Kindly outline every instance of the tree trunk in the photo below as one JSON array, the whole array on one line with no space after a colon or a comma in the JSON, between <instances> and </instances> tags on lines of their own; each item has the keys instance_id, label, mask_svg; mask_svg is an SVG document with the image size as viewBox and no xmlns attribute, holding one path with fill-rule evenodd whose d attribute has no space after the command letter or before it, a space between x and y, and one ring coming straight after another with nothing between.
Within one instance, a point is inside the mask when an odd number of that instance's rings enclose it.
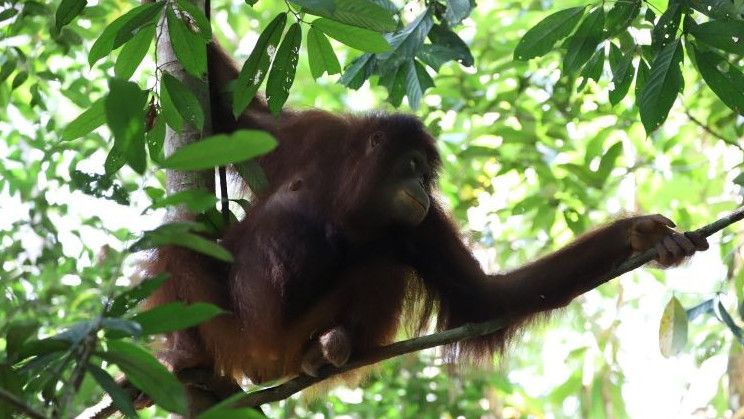
<instances>
[{"instance_id":1,"label":"tree trunk","mask_svg":"<svg viewBox=\"0 0 744 419\"><path fill-rule=\"evenodd\" d=\"M157 61L160 70L167 72L185 84L196 96L205 114L204 132L201 132L189 124L184 123L180 132L175 131L167 126L164 144L164 152L166 157L182 147L196 142L200 140L211 132L211 118L208 86L206 82L207 78L203 80L197 79L186 72L174 53L169 37L167 21L164 15L158 27L156 51ZM166 173L166 190L168 195L190 189L202 189L215 193L215 181L214 170L192 171L181 171L169 169ZM183 206L172 208L166 217L166 221L192 219L193 215ZM205 0L188 0L204 11Z\"/></svg>"}]
</instances>

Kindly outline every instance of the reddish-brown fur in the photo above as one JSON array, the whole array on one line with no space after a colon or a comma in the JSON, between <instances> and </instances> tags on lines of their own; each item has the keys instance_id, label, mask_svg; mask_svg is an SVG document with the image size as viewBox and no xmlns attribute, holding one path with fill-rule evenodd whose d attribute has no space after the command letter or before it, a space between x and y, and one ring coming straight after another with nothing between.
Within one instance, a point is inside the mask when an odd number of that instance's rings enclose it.
<instances>
[{"instance_id":1,"label":"reddish-brown fur","mask_svg":"<svg viewBox=\"0 0 744 419\"><path fill-rule=\"evenodd\" d=\"M199 327L169 335L164 358L176 369L205 366L225 375L262 381L301 373L305 357L318 357L322 350L333 352L325 357L343 362L345 349L355 357L392 341L404 309L418 303L411 327L416 331L435 313L438 330L506 315L516 321L502 332L461 342L451 354L484 358L497 351L524 322L537 314L561 307L593 287L593 280L617 266L635 252L641 252L666 240L661 248L663 263L672 264L707 246L704 239L676 234L662 216L644 216L622 219L584 235L566 248L507 274L486 275L442 207L434 199L421 225L404 228L391 225L375 206L373 195L398 157L412 149L421 151L435 171L440 165L434 141L416 118L402 115L337 115L321 111L285 112L278 118L270 116L262 99L255 100L241 118L234 120L222 89L237 76L237 70L225 52L212 43L209 50L209 66L215 131L229 132L242 128L260 128L270 131L280 143L277 149L259 160L272 186L257 197L257 203L243 220L230 228L222 243L236 256L231 267L179 247L161 249L149 264L150 274L167 271L173 276L148 302L152 305L175 301L215 303L230 312ZM425 182L430 195L435 185L433 176ZM328 331L338 331L325 341L317 338Z\"/></svg>"}]
</instances>

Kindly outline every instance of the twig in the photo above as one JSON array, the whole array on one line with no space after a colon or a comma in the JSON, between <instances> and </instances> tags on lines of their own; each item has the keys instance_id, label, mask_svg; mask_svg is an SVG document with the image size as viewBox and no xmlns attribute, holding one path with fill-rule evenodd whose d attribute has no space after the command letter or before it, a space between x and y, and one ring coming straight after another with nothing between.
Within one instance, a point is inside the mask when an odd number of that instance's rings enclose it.
<instances>
[{"instance_id":1,"label":"twig","mask_svg":"<svg viewBox=\"0 0 744 419\"><path fill-rule=\"evenodd\" d=\"M468 324L452 329L387 345L380 348L377 353L366 357L354 360L341 367L326 366L321 371L319 377L299 376L276 386L247 393L236 405L255 407L268 402L283 400L295 393L330 377L364 366L397 356L425 349L457 342L462 340L490 334L499 330L511 323L509 318L499 318L487 322ZM654 247L647 251L631 258L613 270L597 279L594 283L594 288L612 279L637 268L655 259L659 255ZM707 237L740 220L744 219L744 207L741 207L728 215L695 231L703 236Z\"/></svg>"},{"instance_id":2,"label":"twig","mask_svg":"<svg viewBox=\"0 0 744 419\"><path fill-rule=\"evenodd\" d=\"M738 148L740 150L744 151L744 147L737 142L736 140L732 140L723 136L722 134L718 133L713 130L709 126L698 119L691 113L689 109L685 108L685 114L691 122L697 125L710 135L724 142L725 143Z\"/></svg>"},{"instance_id":3,"label":"twig","mask_svg":"<svg viewBox=\"0 0 744 419\"><path fill-rule=\"evenodd\" d=\"M33 419L44 419L47 417L45 415L39 412L27 404L22 400L13 394L6 390L0 387L0 399L5 401L16 407L17 410L22 413Z\"/></svg>"},{"instance_id":4,"label":"twig","mask_svg":"<svg viewBox=\"0 0 744 419\"><path fill-rule=\"evenodd\" d=\"M597 279L594 283L594 288L614 278L639 267L657 258L658 253L654 247L645 252L629 259L615 269ZM695 232L705 237L707 237L740 220L744 219L744 207L740 207L726 216L695 231Z\"/></svg>"}]
</instances>

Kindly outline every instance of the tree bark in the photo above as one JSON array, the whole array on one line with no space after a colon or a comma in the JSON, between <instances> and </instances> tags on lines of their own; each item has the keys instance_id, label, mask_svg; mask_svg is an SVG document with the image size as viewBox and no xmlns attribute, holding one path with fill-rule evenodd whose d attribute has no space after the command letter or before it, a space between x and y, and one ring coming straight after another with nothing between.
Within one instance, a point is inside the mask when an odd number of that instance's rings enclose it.
<instances>
[{"instance_id":1,"label":"tree bark","mask_svg":"<svg viewBox=\"0 0 744 419\"><path fill-rule=\"evenodd\" d=\"M182 147L196 142L200 140L211 132L211 118L208 86L206 82L208 75L202 80L194 77L187 73L177 58L172 47L168 31L168 25L164 14L158 26L157 34L156 53L159 71L167 72L187 86L195 94L205 114L204 131L200 131L189 124L184 123L180 132L175 131L167 125L164 146L164 152L166 157ZM190 189L202 189L214 193L215 189L214 170L192 171L181 171L169 169L166 172L166 191L168 195ZM194 218L183 205L169 210L165 221L174 221ZM202 10L205 10L205 0L188 0Z\"/></svg>"}]
</instances>

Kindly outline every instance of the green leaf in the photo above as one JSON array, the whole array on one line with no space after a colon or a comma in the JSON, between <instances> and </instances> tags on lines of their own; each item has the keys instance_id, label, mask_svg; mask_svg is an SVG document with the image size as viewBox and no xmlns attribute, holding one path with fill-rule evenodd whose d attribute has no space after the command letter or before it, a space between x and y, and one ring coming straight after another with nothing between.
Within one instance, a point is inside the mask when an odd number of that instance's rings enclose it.
<instances>
[{"instance_id":1,"label":"green leaf","mask_svg":"<svg viewBox=\"0 0 744 419\"><path fill-rule=\"evenodd\" d=\"M576 31L571 37L567 39L565 44L567 49L563 62L563 74L572 74L584 65L594 53L599 43L603 40L604 12L603 8L599 6L584 19Z\"/></svg>"},{"instance_id":2,"label":"green leaf","mask_svg":"<svg viewBox=\"0 0 744 419\"><path fill-rule=\"evenodd\" d=\"M159 115L156 118L152 128L146 134L146 142L149 155L152 160L156 162L161 162L164 158L163 148L166 131L165 119Z\"/></svg>"},{"instance_id":3,"label":"green leaf","mask_svg":"<svg viewBox=\"0 0 744 419\"><path fill-rule=\"evenodd\" d=\"M105 360L117 365L131 383L151 397L162 408L183 415L187 413L187 401L185 391L177 378L173 375L157 360L143 349L131 343L120 340L108 341L106 351L97 351L96 354Z\"/></svg>"},{"instance_id":4,"label":"green leaf","mask_svg":"<svg viewBox=\"0 0 744 419\"><path fill-rule=\"evenodd\" d=\"M689 322L693 321L701 315L710 313L714 312L714 305L716 302L717 298L714 297L704 301L695 306L691 308L686 310L686 314Z\"/></svg>"},{"instance_id":5,"label":"green leaf","mask_svg":"<svg viewBox=\"0 0 744 419\"><path fill-rule=\"evenodd\" d=\"M108 154L104 164L105 175L110 177L123 167L126 163L126 158L123 153L120 147L119 148L115 142Z\"/></svg>"},{"instance_id":6,"label":"green leaf","mask_svg":"<svg viewBox=\"0 0 744 419\"><path fill-rule=\"evenodd\" d=\"M586 230L586 216L575 209L569 207L564 209L561 213L566 224L574 235L579 235Z\"/></svg>"},{"instance_id":7,"label":"green leaf","mask_svg":"<svg viewBox=\"0 0 744 419\"><path fill-rule=\"evenodd\" d=\"M622 0L615 2L612 8L608 11L605 25L607 37L612 37L626 30L632 22L639 14L642 2L641 0Z\"/></svg>"},{"instance_id":8,"label":"green leaf","mask_svg":"<svg viewBox=\"0 0 744 419\"><path fill-rule=\"evenodd\" d=\"M203 42L209 42L212 38L211 24L204 13L204 11L189 0L177 0L178 6L182 13L186 13L186 20L195 24L193 25L189 25L191 32L195 33L205 41Z\"/></svg>"},{"instance_id":9,"label":"green leaf","mask_svg":"<svg viewBox=\"0 0 744 419\"><path fill-rule=\"evenodd\" d=\"M659 19L652 31L652 45L657 51L676 39L676 33L680 25L682 14L682 5L674 0L670 0L669 6Z\"/></svg>"},{"instance_id":10,"label":"green leaf","mask_svg":"<svg viewBox=\"0 0 744 419\"><path fill-rule=\"evenodd\" d=\"M652 63L647 81L638 102L641 120L647 133L651 133L665 121L670 110L675 101L678 94L683 86L683 80L680 66L683 56L683 49L678 39L668 44L661 50Z\"/></svg>"},{"instance_id":11,"label":"green leaf","mask_svg":"<svg viewBox=\"0 0 744 419\"><path fill-rule=\"evenodd\" d=\"M55 14L55 25L57 30L68 24L81 13L87 4L87 0L62 0Z\"/></svg>"},{"instance_id":12,"label":"green leaf","mask_svg":"<svg viewBox=\"0 0 744 419\"><path fill-rule=\"evenodd\" d=\"M688 324L686 312L676 297L672 297L665 309L660 320L659 333L659 343L661 354L665 357L669 358L681 352L687 341Z\"/></svg>"},{"instance_id":13,"label":"green leaf","mask_svg":"<svg viewBox=\"0 0 744 419\"><path fill-rule=\"evenodd\" d=\"M474 63L474 59L469 48L455 32L441 25L433 25L427 36L432 44L422 45L416 53L418 58L437 71L442 64L454 60L465 66L471 67Z\"/></svg>"},{"instance_id":14,"label":"green leaf","mask_svg":"<svg viewBox=\"0 0 744 419\"><path fill-rule=\"evenodd\" d=\"M352 89L359 89L364 83L372 74L376 62L374 54L363 54L352 61L349 66L348 66L339 80L339 83Z\"/></svg>"},{"instance_id":15,"label":"green leaf","mask_svg":"<svg viewBox=\"0 0 744 419\"><path fill-rule=\"evenodd\" d=\"M374 31L349 25L325 18L320 18L315 20L311 24L313 27L338 41L358 50L376 53L384 52L390 50L390 46L382 35Z\"/></svg>"},{"instance_id":16,"label":"green leaf","mask_svg":"<svg viewBox=\"0 0 744 419\"><path fill-rule=\"evenodd\" d=\"M635 79L635 95L637 104L640 102L640 98L645 87L648 79L650 70L648 65L642 57L639 60L639 61Z\"/></svg>"},{"instance_id":17,"label":"green leaf","mask_svg":"<svg viewBox=\"0 0 744 419\"><path fill-rule=\"evenodd\" d=\"M719 48L725 51L740 55L744 55L744 21L725 19L706 22L702 24L690 27L689 31L694 35L696 39L714 47Z\"/></svg>"},{"instance_id":18,"label":"green leaf","mask_svg":"<svg viewBox=\"0 0 744 419\"><path fill-rule=\"evenodd\" d=\"M165 88L164 84L160 84L160 99L161 113L160 115L168 125L176 132L180 132L183 126L183 118L180 113L169 94L168 89Z\"/></svg>"},{"instance_id":19,"label":"green leaf","mask_svg":"<svg viewBox=\"0 0 744 419\"><path fill-rule=\"evenodd\" d=\"M403 64L393 70L381 75L379 83L385 86L389 92L388 101L396 107L400 106L403 98L406 94L407 65Z\"/></svg>"},{"instance_id":20,"label":"green leaf","mask_svg":"<svg viewBox=\"0 0 744 419\"><path fill-rule=\"evenodd\" d=\"M225 418L244 419L264 419L266 415L264 415L254 408L238 408L222 406L215 406L200 414L196 419L221 419Z\"/></svg>"},{"instance_id":21,"label":"green leaf","mask_svg":"<svg viewBox=\"0 0 744 419\"><path fill-rule=\"evenodd\" d=\"M687 3L690 7L700 12L705 15L715 19L720 19L735 18L741 14L740 5L738 12L736 4L741 4L741 3L729 0L698 0Z\"/></svg>"},{"instance_id":22,"label":"green leaf","mask_svg":"<svg viewBox=\"0 0 744 419\"><path fill-rule=\"evenodd\" d=\"M206 49L206 41L200 35L193 32L187 26L184 21L177 17L173 9L169 7L166 12L170 41L174 52L179 61L187 72L199 78L207 71Z\"/></svg>"},{"instance_id":23,"label":"green leaf","mask_svg":"<svg viewBox=\"0 0 744 419\"><path fill-rule=\"evenodd\" d=\"M267 190L269 185L268 180L262 168L255 159L251 159L235 164L235 168L242 179L246 182L250 189L255 194L259 194Z\"/></svg>"},{"instance_id":24,"label":"green leaf","mask_svg":"<svg viewBox=\"0 0 744 419\"><path fill-rule=\"evenodd\" d=\"M109 93L104 102L107 123L114 136L116 150L122 154L127 163L138 173L143 174L146 168L146 159L144 135L144 109L147 98L147 93L141 90L135 83L114 79L109 79Z\"/></svg>"},{"instance_id":25,"label":"green leaf","mask_svg":"<svg viewBox=\"0 0 744 419\"><path fill-rule=\"evenodd\" d=\"M723 305L720 298L714 306L714 312L717 318L721 320L730 330L737 339L740 344L744 344L744 334L741 327L737 325L733 318Z\"/></svg>"},{"instance_id":26,"label":"green leaf","mask_svg":"<svg viewBox=\"0 0 744 419\"><path fill-rule=\"evenodd\" d=\"M299 23L293 23L287 32L275 56L267 79L266 92L268 106L271 112L275 115L279 114L289 95L289 91L294 81L302 37L302 31Z\"/></svg>"},{"instance_id":27,"label":"green leaf","mask_svg":"<svg viewBox=\"0 0 744 419\"><path fill-rule=\"evenodd\" d=\"M12 320L7 330L5 338L6 340L6 346L5 351L8 361L12 362L16 361L21 349L27 340L33 336L38 332L39 326L38 322L31 320Z\"/></svg>"},{"instance_id":28,"label":"green leaf","mask_svg":"<svg viewBox=\"0 0 744 419\"><path fill-rule=\"evenodd\" d=\"M525 61L533 58L542 56L551 51L556 43L570 34L579 22L586 8L585 6L581 6L558 11L548 16L542 20L529 30L524 35L517 45L514 51L514 59Z\"/></svg>"},{"instance_id":29,"label":"green leaf","mask_svg":"<svg viewBox=\"0 0 744 419\"><path fill-rule=\"evenodd\" d=\"M180 191L166 197L155 202L152 206L152 208L163 208L169 206L184 205L193 213L200 213L210 208L214 207L217 202L217 198L213 193L198 189L190 189L188 190Z\"/></svg>"},{"instance_id":30,"label":"green leaf","mask_svg":"<svg viewBox=\"0 0 744 419\"><path fill-rule=\"evenodd\" d=\"M141 282L132 288L125 291L115 297L109 309L106 314L113 317L122 315L133 308L144 299L148 297L164 283L168 279L168 275L164 274L161 274L155 277L146 279Z\"/></svg>"},{"instance_id":31,"label":"green leaf","mask_svg":"<svg viewBox=\"0 0 744 419\"><path fill-rule=\"evenodd\" d=\"M596 82L600 80L604 66L605 56L605 52L603 48L599 48L582 69L581 75L583 79L577 89L582 90L590 78Z\"/></svg>"},{"instance_id":32,"label":"green leaf","mask_svg":"<svg viewBox=\"0 0 744 419\"><path fill-rule=\"evenodd\" d=\"M405 91L408 98L408 103L412 109L417 109L426 89L434 86L434 82L423 66L419 63L412 59L404 68L405 74Z\"/></svg>"},{"instance_id":33,"label":"green leaf","mask_svg":"<svg viewBox=\"0 0 744 419\"><path fill-rule=\"evenodd\" d=\"M380 6L369 0L289 0L293 3L302 7L304 11L317 16L327 17L334 21L368 29L377 32L391 32L395 30L397 25L390 10Z\"/></svg>"},{"instance_id":34,"label":"green leaf","mask_svg":"<svg viewBox=\"0 0 744 419\"><path fill-rule=\"evenodd\" d=\"M381 73L397 68L416 56L426 38L430 33L433 26L433 12L429 8L401 31L395 33L387 37L392 50L386 53L379 55L380 64L379 65Z\"/></svg>"},{"instance_id":35,"label":"green leaf","mask_svg":"<svg viewBox=\"0 0 744 419\"><path fill-rule=\"evenodd\" d=\"M0 83L4 82L13 72L17 66L16 60L11 57L6 57L7 59L0 68Z\"/></svg>"},{"instance_id":36,"label":"green leaf","mask_svg":"<svg viewBox=\"0 0 744 419\"><path fill-rule=\"evenodd\" d=\"M139 338L142 334L142 327L137 323L131 320L118 318L103 318L100 327L106 331L106 337L110 339L117 339L125 337L130 337Z\"/></svg>"},{"instance_id":37,"label":"green leaf","mask_svg":"<svg viewBox=\"0 0 744 419\"><path fill-rule=\"evenodd\" d=\"M245 62L235 83L233 102L233 113L235 117L241 114L255 96L268 71L271 58L278 45L286 23L287 17L287 13L280 13L269 23L259 37L253 50L248 58Z\"/></svg>"},{"instance_id":38,"label":"green leaf","mask_svg":"<svg viewBox=\"0 0 744 419\"><path fill-rule=\"evenodd\" d=\"M91 106L78 116L65 127L62 132L61 137L62 141L68 141L76 139L88 134L106 122L104 99L102 98L93 103Z\"/></svg>"},{"instance_id":39,"label":"green leaf","mask_svg":"<svg viewBox=\"0 0 744 419\"><path fill-rule=\"evenodd\" d=\"M133 9L118 18L106 27L91 48L88 58L89 65L92 67L97 61L111 53L111 51L121 46L130 39L144 26L155 25L162 9L167 2L155 2L153 3L147 3Z\"/></svg>"},{"instance_id":40,"label":"green leaf","mask_svg":"<svg viewBox=\"0 0 744 419\"><path fill-rule=\"evenodd\" d=\"M25 342L19 351L16 358L18 361L26 359L33 356L42 356L44 355L68 350L71 346L70 342L60 338L54 337L37 340L33 339Z\"/></svg>"},{"instance_id":41,"label":"green leaf","mask_svg":"<svg viewBox=\"0 0 744 419\"><path fill-rule=\"evenodd\" d=\"M163 225L153 230L144 233L142 238L130 246L130 251L138 251L157 248L168 245L174 245L190 249L198 252L226 262L232 262L233 258L229 251L214 241L206 239L199 235L190 232L190 230L201 232L206 229L202 225L193 223L172 223Z\"/></svg>"},{"instance_id":42,"label":"green leaf","mask_svg":"<svg viewBox=\"0 0 744 419\"><path fill-rule=\"evenodd\" d=\"M161 80L169 98L175 109L183 119L199 130L203 129L204 121L204 113L198 100L194 94L179 80L174 77L167 72L163 72Z\"/></svg>"},{"instance_id":43,"label":"green leaf","mask_svg":"<svg viewBox=\"0 0 744 419\"><path fill-rule=\"evenodd\" d=\"M311 26L308 32L307 43L307 48L308 60L312 76L316 79L320 77L324 72L328 72L329 75L341 73L341 68L339 62L327 37L320 31Z\"/></svg>"},{"instance_id":44,"label":"green leaf","mask_svg":"<svg viewBox=\"0 0 744 419\"><path fill-rule=\"evenodd\" d=\"M18 372L9 365L4 363L0 365L0 388L21 400L24 400L24 393L23 389L25 380L22 380ZM29 416L19 414L18 407L17 405L4 398L0 398L0 419L11 419L21 417L27 417ZM212 416L212 418L216 418L220 416Z\"/></svg>"},{"instance_id":45,"label":"green leaf","mask_svg":"<svg viewBox=\"0 0 744 419\"><path fill-rule=\"evenodd\" d=\"M449 26L454 26L458 24L467 17L470 13L475 3L471 3L471 0L447 0L447 7L444 14L444 18Z\"/></svg>"},{"instance_id":46,"label":"green leaf","mask_svg":"<svg viewBox=\"0 0 744 419\"><path fill-rule=\"evenodd\" d=\"M599 187L607 181L612 171L616 166L616 161L619 156L622 155L623 145L621 141L619 141L614 144L605 152L600 161L600 164L597 170L597 178L600 183Z\"/></svg>"},{"instance_id":47,"label":"green leaf","mask_svg":"<svg viewBox=\"0 0 744 419\"><path fill-rule=\"evenodd\" d=\"M113 403L116 407L124 416L132 418L139 418L132 402L131 398L123 388L118 385L108 372L97 366L89 363L85 366L87 370L104 391L111 397Z\"/></svg>"},{"instance_id":48,"label":"green leaf","mask_svg":"<svg viewBox=\"0 0 744 419\"><path fill-rule=\"evenodd\" d=\"M116 61L114 68L114 72L117 78L128 80L133 74L144 58L148 51L151 43L155 36L155 25L150 25L141 30L130 40L125 43Z\"/></svg>"},{"instance_id":49,"label":"green leaf","mask_svg":"<svg viewBox=\"0 0 744 419\"><path fill-rule=\"evenodd\" d=\"M1 12L0 13L0 22L10 19L18 14L18 10L13 7L8 7L10 8L7 8Z\"/></svg>"},{"instance_id":50,"label":"green leaf","mask_svg":"<svg viewBox=\"0 0 744 419\"><path fill-rule=\"evenodd\" d=\"M716 95L730 108L741 115L744 115L744 74L733 64L728 62L720 55L712 51L701 51L694 47L695 56L698 68L701 75L707 84Z\"/></svg>"},{"instance_id":51,"label":"green leaf","mask_svg":"<svg viewBox=\"0 0 744 419\"><path fill-rule=\"evenodd\" d=\"M136 314L132 319L141 325L143 335L150 335L164 333L196 326L220 314L225 313L222 309L214 305L206 303L196 303L187 305L182 302L175 302L167 304L160 305L146 311Z\"/></svg>"},{"instance_id":52,"label":"green leaf","mask_svg":"<svg viewBox=\"0 0 744 419\"><path fill-rule=\"evenodd\" d=\"M11 85L11 90L14 90L19 87L24 83L27 81L29 75L27 71L25 70L19 70L15 77L14 77L12 82Z\"/></svg>"},{"instance_id":53,"label":"green leaf","mask_svg":"<svg viewBox=\"0 0 744 419\"><path fill-rule=\"evenodd\" d=\"M200 141L183 147L175 152L162 162L162 167L171 169L184 170L200 170L242 161L268 153L276 147L276 140L267 132L255 130L239 130L229 135L224 134L211 136Z\"/></svg>"},{"instance_id":54,"label":"green leaf","mask_svg":"<svg viewBox=\"0 0 744 419\"><path fill-rule=\"evenodd\" d=\"M610 43L610 65L613 75L613 88L609 93L609 98L611 105L617 105L626 95L633 79L634 69L632 64L633 56L631 51L624 55L614 43Z\"/></svg>"}]
</instances>

